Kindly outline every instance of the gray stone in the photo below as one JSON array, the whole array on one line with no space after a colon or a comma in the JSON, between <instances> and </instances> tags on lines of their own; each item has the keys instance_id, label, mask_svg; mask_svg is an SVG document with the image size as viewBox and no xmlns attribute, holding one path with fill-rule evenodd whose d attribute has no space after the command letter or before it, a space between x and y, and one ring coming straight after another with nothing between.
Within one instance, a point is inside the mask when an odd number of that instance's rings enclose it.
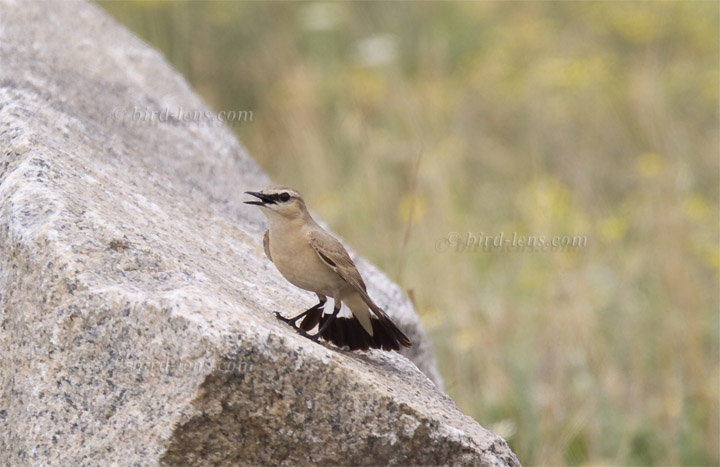
<instances>
[{"instance_id":1,"label":"gray stone","mask_svg":"<svg viewBox=\"0 0 720 467\"><path fill-rule=\"evenodd\" d=\"M82 2L27 2L0 0L0 353L0 465L114 465L357 464L442 464L517 465L517 460L504 441L464 415L440 389L430 345L410 304L385 276L359 257L357 262L376 301L388 311L416 344L406 355L378 351L353 353L310 342L273 317L274 310L290 315L313 304L313 296L286 283L262 253L261 238L264 222L257 210L242 204L244 190L259 188L270 182L227 128L217 122L136 121L138 111L209 110L159 54L112 21L97 6Z\"/></svg>"}]
</instances>

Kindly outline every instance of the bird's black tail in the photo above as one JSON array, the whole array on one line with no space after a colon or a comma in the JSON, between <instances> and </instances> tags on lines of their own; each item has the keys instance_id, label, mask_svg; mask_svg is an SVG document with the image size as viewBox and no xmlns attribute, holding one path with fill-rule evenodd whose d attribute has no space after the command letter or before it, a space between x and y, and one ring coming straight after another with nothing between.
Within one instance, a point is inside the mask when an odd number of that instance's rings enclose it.
<instances>
[{"instance_id":1,"label":"bird's black tail","mask_svg":"<svg viewBox=\"0 0 720 467\"><path fill-rule=\"evenodd\" d=\"M405 334L397 327L387 315L371 318L373 332L372 336L365 330L356 318L334 317L323 314L323 308L309 312L300 324L300 328L308 332L318 325L322 327L329 318L333 320L324 330L321 337L339 347L346 347L350 350L367 350L371 348L375 348L388 351L392 350L399 351L401 346L410 347L412 344Z\"/></svg>"}]
</instances>

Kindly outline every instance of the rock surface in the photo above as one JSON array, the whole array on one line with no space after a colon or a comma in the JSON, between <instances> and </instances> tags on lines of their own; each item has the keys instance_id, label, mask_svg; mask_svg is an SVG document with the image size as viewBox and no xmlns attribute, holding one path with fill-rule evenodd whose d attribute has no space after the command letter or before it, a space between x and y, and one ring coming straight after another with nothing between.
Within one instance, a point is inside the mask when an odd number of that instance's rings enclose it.
<instances>
[{"instance_id":1,"label":"rock surface","mask_svg":"<svg viewBox=\"0 0 720 467\"><path fill-rule=\"evenodd\" d=\"M97 6L82 2L27 2L0 0L0 405L0 465L472 464L477 465L517 465L517 460L504 441L462 414L431 380L439 382L430 347L412 308L395 285L367 262L357 259L373 298L392 315L416 345L405 355L382 352L352 353L308 341L274 318L275 309L290 315L313 304L312 296L286 283L263 255L260 238L265 224L258 211L242 204L244 190L259 188L270 182L226 127L214 120L182 122L159 118L165 109L209 110L162 57L106 16Z\"/></svg>"}]
</instances>

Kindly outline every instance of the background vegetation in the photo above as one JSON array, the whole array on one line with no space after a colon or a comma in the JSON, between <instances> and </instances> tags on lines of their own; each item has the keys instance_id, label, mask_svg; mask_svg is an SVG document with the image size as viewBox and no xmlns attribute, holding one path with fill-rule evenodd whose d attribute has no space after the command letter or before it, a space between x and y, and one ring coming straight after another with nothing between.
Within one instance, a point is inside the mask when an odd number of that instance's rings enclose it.
<instances>
[{"instance_id":1,"label":"background vegetation","mask_svg":"<svg viewBox=\"0 0 720 467\"><path fill-rule=\"evenodd\" d=\"M100 5L165 54L215 110L253 110L253 120L235 127L241 140L274 180L299 188L315 212L355 249L381 267L408 292L432 338L447 390L463 411L506 438L524 465L718 465L719 305L718 133L719 7L715 2L650 2L267 3L115 2ZM441 243L454 231L461 235L585 235L587 246L550 250L465 248Z\"/></svg>"}]
</instances>

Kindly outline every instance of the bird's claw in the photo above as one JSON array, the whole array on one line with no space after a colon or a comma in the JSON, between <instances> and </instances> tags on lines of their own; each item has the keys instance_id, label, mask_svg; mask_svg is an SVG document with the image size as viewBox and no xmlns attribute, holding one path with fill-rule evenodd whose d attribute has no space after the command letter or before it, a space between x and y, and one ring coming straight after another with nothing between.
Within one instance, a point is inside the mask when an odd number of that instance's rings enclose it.
<instances>
[{"instance_id":1,"label":"bird's claw","mask_svg":"<svg viewBox=\"0 0 720 467\"><path fill-rule=\"evenodd\" d=\"M287 318L286 318L279 313L280 312L275 312L275 314L276 318L288 324L297 329L297 327L294 320Z\"/></svg>"},{"instance_id":2,"label":"bird's claw","mask_svg":"<svg viewBox=\"0 0 720 467\"><path fill-rule=\"evenodd\" d=\"M296 325L296 321L292 319L286 318L279 313L280 312L275 312L276 318L288 324L295 329L297 333L306 338L315 342L319 340L320 336L319 333L312 335L310 334L300 327Z\"/></svg>"}]
</instances>

